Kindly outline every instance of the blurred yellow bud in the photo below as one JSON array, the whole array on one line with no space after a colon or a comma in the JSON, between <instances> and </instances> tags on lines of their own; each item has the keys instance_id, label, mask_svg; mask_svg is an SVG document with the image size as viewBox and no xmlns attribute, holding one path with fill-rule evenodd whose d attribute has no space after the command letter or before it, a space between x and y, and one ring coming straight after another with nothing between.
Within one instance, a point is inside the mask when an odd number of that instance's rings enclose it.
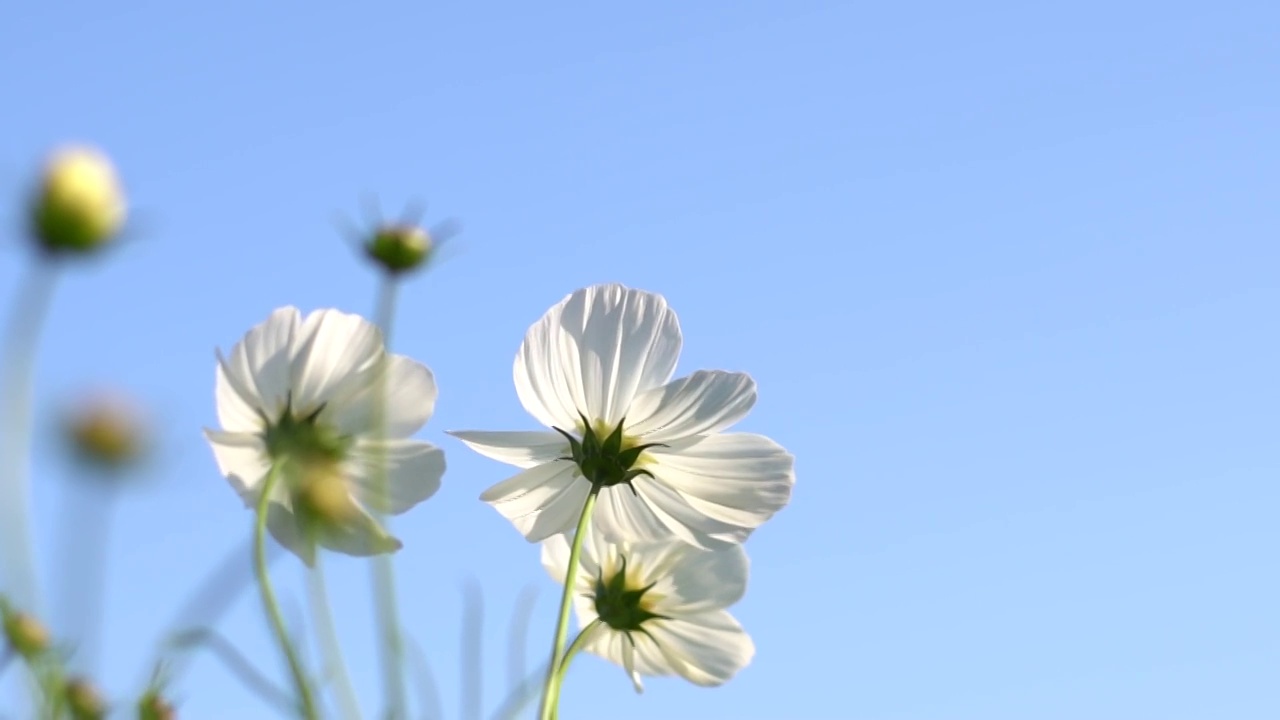
<instances>
[{"instance_id":1,"label":"blurred yellow bud","mask_svg":"<svg viewBox=\"0 0 1280 720\"><path fill-rule=\"evenodd\" d=\"M176 720L176 711L173 705L162 697L155 690L147 692L140 700L138 704L138 714L139 720Z\"/></svg>"},{"instance_id":2,"label":"blurred yellow bud","mask_svg":"<svg viewBox=\"0 0 1280 720\"><path fill-rule=\"evenodd\" d=\"M384 225L377 228L372 234L365 247L367 255L389 273L394 275L408 272L416 268L428 259L433 248L432 238L423 228L412 225Z\"/></svg>"},{"instance_id":3,"label":"blurred yellow bud","mask_svg":"<svg viewBox=\"0 0 1280 720\"><path fill-rule=\"evenodd\" d=\"M4 633L7 641L11 648L24 658L31 659L42 653L50 647L50 635L44 625L30 615L21 612L5 610L3 621Z\"/></svg>"},{"instance_id":4,"label":"blurred yellow bud","mask_svg":"<svg viewBox=\"0 0 1280 720\"><path fill-rule=\"evenodd\" d=\"M146 449L147 429L139 408L124 395L104 393L90 398L69 414L65 422L66 438L78 458L87 463L104 469L115 470L131 465L139 459Z\"/></svg>"},{"instance_id":5,"label":"blurred yellow bud","mask_svg":"<svg viewBox=\"0 0 1280 720\"><path fill-rule=\"evenodd\" d=\"M34 236L46 251L83 253L91 251L110 241L120 230L126 218L126 200L115 170L109 159L97 149L81 146L71 146L56 151L49 160L32 203L30 221Z\"/></svg>"},{"instance_id":6,"label":"blurred yellow bud","mask_svg":"<svg viewBox=\"0 0 1280 720\"><path fill-rule=\"evenodd\" d=\"M74 720L100 720L106 716L106 705L97 689L87 680L83 678L72 678L66 683L65 694L67 705Z\"/></svg>"},{"instance_id":7,"label":"blurred yellow bud","mask_svg":"<svg viewBox=\"0 0 1280 720\"><path fill-rule=\"evenodd\" d=\"M300 469L295 492L295 502L305 519L322 527L340 526L358 517L361 513L352 497L340 467L335 462L315 461L304 464Z\"/></svg>"}]
</instances>

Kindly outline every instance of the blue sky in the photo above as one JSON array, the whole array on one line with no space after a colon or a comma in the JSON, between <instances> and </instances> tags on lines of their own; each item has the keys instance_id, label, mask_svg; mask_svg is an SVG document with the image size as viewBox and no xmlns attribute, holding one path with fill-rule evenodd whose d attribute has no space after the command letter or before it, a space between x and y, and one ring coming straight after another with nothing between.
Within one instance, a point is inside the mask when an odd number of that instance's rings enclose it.
<instances>
[{"instance_id":1,"label":"blue sky","mask_svg":"<svg viewBox=\"0 0 1280 720\"><path fill-rule=\"evenodd\" d=\"M1280 51L1275 3L752 3L584 3L14 3L0 26L0 196L17 200L46 150L68 138L95 142L117 159L134 203L137 238L104 261L72 270L60 289L39 356L36 497L46 591L56 586L57 533L94 510L48 432L60 403L101 384L124 387L152 407L161 445L144 482L113 503L101 681L116 694L135 690L174 606L247 535L251 517L218 474L199 430L214 423L213 356L281 304L372 312L374 278L335 231L334 216L358 217L363 196L377 197L388 214L425 199L429 223L455 217L464 228L445 262L403 288L394 348L432 366L442 389L437 414L420 436L446 448L451 466L440 494L395 524L403 610L434 671L446 717L460 717L458 653L463 586L475 579L486 601L485 698L490 711L506 689L507 624L524 587L538 589L527 664L545 657L558 590L518 532L476 497L510 470L470 453L443 430L534 428L511 387L511 360L527 326L569 291L612 280L666 294L687 339L679 370L742 369L758 379L761 399L741 429L772 435L798 457L793 503L750 539L751 587L734 612L756 639L758 657L737 679L716 691L658 679L637 697L621 671L595 658L576 663L565 690L563 717L1157 720L1280 717L1280 581L1278 577L1280 298ZM334 557L328 565L347 650L368 713L380 707L365 564ZM205 655L178 686L185 718L267 717L267 709ZM245 593L219 630L283 682L255 597ZM6 309L25 266L11 200L0 280ZM288 602L304 608L300 571L288 558L276 570ZM74 608L54 623L74 627Z\"/></svg>"}]
</instances>

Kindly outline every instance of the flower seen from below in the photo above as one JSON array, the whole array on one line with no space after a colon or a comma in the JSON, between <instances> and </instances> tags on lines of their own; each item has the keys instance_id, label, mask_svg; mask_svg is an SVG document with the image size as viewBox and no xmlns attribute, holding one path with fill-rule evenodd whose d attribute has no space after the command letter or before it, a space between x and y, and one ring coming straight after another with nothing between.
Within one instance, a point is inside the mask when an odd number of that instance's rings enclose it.
<instances>
[{"instance_id":1,"label":"flower seen from below","mask_svg":"<svg viewBox=\"0 0 1280 720\"><path fill-rule=\"evenodd\" d=\"M271 495L266 526L277 541L311 565L317 545L348 555L365 556L395 551L401 546L376 519L375 514L401 514L436 493L445 469L444 453L427 442L410 439L432 415L438 391L430 370L412 359L386 352L378 327L356 315L322 309L303 318L296 308L285 307L251 330L224 358L220 353L216 375L217 414L222 429L205 431L220 470L248 507L254 507L270 469L281 473ZM377 393L387 388L379 433ZM380 482L379 463L385 463L385 484Z\"/></svg>"},{"instance_id":2,"label":"flower seen from below","mask_svg":"<svg viewBox=\"0 0 1280 720\"><path fill-rule=\"evenodd\" d=\"M683 340L677 318L662 296L609 283L580 290L562 300L530 328L515 359L514 380L522 406L549 430L541 432L460 431L451 433L480 454L522 468L522 472L486 490L480 497L513 523L529 541L536 542L573 529L594 484L600 493L590 522L597 531L610 540L659 541L674 537L705 549L739 542L788 503L794 482L793 457L776 442L757 434L721 432L746 416L757 398L753 378L738 372L702 371L671 381Z\"/></svg>"},{"instance_id":3,"label":"flower seen from below","mask_svg":"<svg viewBox=\"0 0 1280 720\"><path fill-rule=\"evenodd\" d=\"M573 596L576 615L588 636L583 649L624 667L638 692L642 690L641 676L680 676L700 686L715 686L726 682L751 661L755 648L750 638L726 608L738 601L745 592L749 567L745 551L737 544L706 551L683 543L611 543L591 533L584 540ZM568 569L571 537L557 534L542 545L542 563L552 577L562 582Z\"/></svg>"}]
</instances>

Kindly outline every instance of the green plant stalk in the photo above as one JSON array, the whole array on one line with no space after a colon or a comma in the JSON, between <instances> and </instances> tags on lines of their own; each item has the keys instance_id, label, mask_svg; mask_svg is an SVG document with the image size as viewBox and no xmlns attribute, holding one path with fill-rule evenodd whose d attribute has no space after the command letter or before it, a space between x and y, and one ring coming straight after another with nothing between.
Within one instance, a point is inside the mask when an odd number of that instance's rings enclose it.
<instances>
[{"instance_id":1,"label":"green plant stalk","mask_svg":"<svg viewBox=\"0 0 1280 720\"><path fill-rule=\"evenodd\" d=\"M40 336L53 298L59 268L50 259L41 257L24 279L8 322L0 364L0 396L3 400L5 415L0 420L0 492L5 499L0 505L0 578L7 593L23 611L39 613L40 597L30 521L30 492L28 475L31 449L31 412L33 377Z\"/></svg>"},{"instance_id":2,"label":"green plant stalk","mask_svg":"<svg viewBox=\"0 0 1280 720\"><path fill-rule=\"evenodd\" d=\"M578 634L565 652L555 677L555 693L556 697L555 704L552 709L551 720L558 720L558 711L559 695L572 660L584 647L589 639L589 635L601 621L597 619L594 620Z\"/></svg>"},{"instance_id":3,"label":"green plant stalk","mask_svg":"<svg viewBox=\"0 0 1280 720\"><path fill-rule=\"evenodd\" d=\"M360 720L362 715L354 688L350 678L337 633L336 625L329 600L323 569L323 559L318 553L314 565L309 575L312 613L315 620L317 637L326 666L326 673L331 673L335 684L334 694L343 717L349 720Z\"/></svg>"},{"instance_id":4,"label":"green plant stalk","mask_svg":"<svg viewBox=\"0 0 1280 720\"><path fill-rule=\"evenodd\" d=\"M280 475L280 465L274 462L263 484L257 505L254 540L254 568L264 607L273 631L287 662L294 683L301 712L307 720L317 720L318 716L311 689L297 654L288 635L270 579L268 571L265 536L270 499Z\"/></svg>"},{"instance_id":5,"label":"green plant stalk","mask_svg":"<svg viewBox=\"0 0 1280 720\"><path fill-rule=\"evenodd\" d=\"M375 609L379 630L384 693L387 704L387 716L393 720L407 720L408 716L403 670L404 646L400 627L393 559L389 553L372 558ZM385 524L385 514L381 511L389 494L389 480L384 451L381 447L386 428L385 415L388 389L387 371L391 332L394 319L398 283L396 277L384 273L379 286L375 321L382 332L385 351L380 361L381 366L375 378L374 417L374 436L379 445L375 458L375 484L379 497L374 513L379 522Z\"/></svg>"},{"instance_id":6,"label":"green plant stalk","mask_svg":"<svg viewBox=\"0 0 1280 720\"><path fill-rule=\"evenodd\" d=\"M572 543L566 572L552 654L548 668L540 712L540 720L552 720L555 714L559 698L559 668L567 636L569 619L581 550L592 513L601 487L599 483L593 482L579 518Z\"/></svg>"}]
</instances>

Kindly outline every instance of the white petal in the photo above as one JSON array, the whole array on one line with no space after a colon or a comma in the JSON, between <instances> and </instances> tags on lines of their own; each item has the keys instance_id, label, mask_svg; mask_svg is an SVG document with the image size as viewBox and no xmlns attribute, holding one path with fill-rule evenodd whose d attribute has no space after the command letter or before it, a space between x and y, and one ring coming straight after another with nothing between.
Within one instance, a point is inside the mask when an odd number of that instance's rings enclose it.
<instances>
[{"instance_id":1,"label":"white petal","mask_svg":"<svg viewBox=\"0 0 1280 720\"><path fill-rule=\"evenodd\" d=\"M391 535L373 518L361 509L355 517L339 525L327 527L319 536L313 539L305 536L296 515L282 505L273 502L269 507L267 524L269 530L278 543L295 554L309 566L314 566L316 545L350 556L363 557L394 552L402 548L402 543Z\"/></svg>"},{"instance_id":2,"label":"white petal","mask_svg":"<svg viewBox=\"0 0 1280 720\"><path fill-rule=\"evenodd\" d=\"M577 351L576 358L565 358L570 362L576 360L576 367L567 364L565 371L568 376L576 371L578 382L583 390L584 411L590 419L604 422L609 428L617 425L638 393L660 386L669 379L675 368L682 342L678 321L662 296L613 284L590 287L576 292L566 300L560 318L560 326L573 340Z\"/></svg>"},{"instance_id":3,"label":"white petal","mask_svg":"<svg viewBox=\"0 0 1280 720\"><path fill-rule=\"evenodd\" d=\"M591 522L595 534L603 541L612 542L628 541L638 542L669 541L673 536L671 531L646 503L636 496L630 487L621 485L602 489L598 497ZM647 479L637 477L633 484L642 486Z\"/></svg>"},{"instance_id":4,"label":"white petal","mask_svg":"<svg viewBox=\"0 0 1280 720\"><path fill-rule=\"evenodd\" d=\"M676 619L661 619L648 622L645 626L674 671L691 682L703 686L714 686L723 684L749 663L754 655L754 644L738 622L725 610L716 610L681 617Z\"/></svg>"},{"instance_id":5,"label":"white petal","mask_svg":"<svg viewBox=\"0 0 1280 720\"><path fill-rule=\"evenodd\" d=\"M246 433L224 432L205 429L204 433L212 449L220 472L247 504L252 504L256 495L255 489L265 477L270 468L270 463L263 440L256 435Z\"/></svg>"},{"instance_id":6,"label":"white petal","mask_svg":"<svg viewBox=\"0 0 1280 720\"><path fill-rule=\"evenodd\" d=\"M588 543L583 548L579 558L579 568L575 581L575 589L574 604L580 627L586 627L596 616L592 596L594 578L599 575L599 566ZM561 533L550 537L543 542L541 548L541 560L544 568L555 581L562 585L566 577L571 549L571 534Z\"/></svg>"},{"instance_id":7,"label":"white petal","mask_svg":"<svg viewBox=\"0 0 1280 720\"><path fill-rule=\"evenodd\" d=\"M382 337L377 327L360 316L331 309L314 311L304 320L295 340L292 368L292 404L295 414L305 415L356 387L362 387L367 380L364 375L370 372L383 353Z\"/></svg>"},{"instance_id":8,"label":"white petal","mask_svg":"<svg viewBox=\"0 0 1280 720\"><path fill-rule=\"evenodd\" d=\"M586 410L578 406L576 397L581 395L580 388L569 386L576 379L566 376L562 359L562 344L572 341L560 330L559 321L562 305L556 305L528 330L515 359L513 376L517 394L524 408L545 426L571 430L579 424L578 412Z\"/></svg>"},{"instance_id":9,"label":"white petal","mask_svg":"<svg viewBox=\"0 0 1280 720\"><path fill-rule=\"evenodd\" d=\"M654 588L655 593L662 596L659 614L669 616L723 609L737 602L745 594L749 573L749 560L741 545L732 545L712 551L707 551L688 546L680 548L673 564Z\"/></svg>"},{"instance_id":10,"label":"white petal","mask_svg":"<svg viewBox=\"0 0 1280 720\"><path fill-rule=\"evenodd\" d=\"M215 386L215 394L216 410L219 422L223 430L231 432L250 433L259 433L262 429L263 422L256 409L258 401L255 389L250 385L232 380L224 359L219 356L216 369Z\"/></svg>"},{"instance_id":11,"label":"white petal","mask_svg":"<svg viewBox=\"0 0 1280 720\"><path fill-rule=\"evenodd\" d=\"M692 506L686 498L661 482L646 478L637 478L633 483L645 504L673 535L687 543L706 549L714 549L729 544L741 543L749 536L751 529L724 522L701 512Z\"/></svg>"},{"instance_id":12,"label":"white petal","mask_svg":"<svg viewBox=\"0 0 1280 720\"><path fill-rule=\"evenodd\" d=\"M357 499L366 506L388 514L401 514L435 494L439 488L446 468L444 452L424 441L397 439L380 442L361 438L352 449L350 478L355 485ZM385 488L379 487L380 481L378 467L380 462L385 462ZM385 491L387 497L385 503L379 501Z\"/></svg>"},{"instance_id":13,"label":"white petal","mask_svg":"<svg viewBox=\"0 0 1280 720\"><path fill-rule=\"evenodd\" d=\"M628 434L642 436L646 442L663 442L718 432L732 425L747 415L757 398L755 381L744 373L717 371L697 371L691 375L641 394L633 403L627 429Z\"/></svg>"},{"instance_id":14,"label":"white petal","mask_svg":"<svg viewBox=\"0 0 1280 720\"><path fill-rule=\"evenodd\" d=\"M576 466L569 462L554 462L527 470L486 490L481 496L481 500L491 505L506 518L531 542L539 542L557 533L568 531L575 526L591 485L576 475Z\"/></svg>"},{"instance_id":15,"label":"white petal","mask_svg":"<svg viewBox=\"0 0 1280 720\"><path fill-rule=\"evenodd\" d=\"M568 441L558 433L551 431L523 431L501 432L473 431L451 431L447 433L457 438L473 450L489 458L525 469L552 462L561 457L569 456L571 450Z\"/></svg>"},{"instance_id":16,"label":"white petal","mask_svg":"<svg viewBox=\"0 0 1280 720\"><path fill-rule=\"evenodd\" d=\"M304 540L296 517L288 508L273 502L268 506L267 521L267 528L274 539L283 547L296 555L309 567L313 567L315 562L315 544Z\"/></svg>"},{"instance_id":17,"label":"white petal","mask_svg":"<svg viewBox=\"0 0 1280 720\"><path fill-rule=\"evenodd\" d=\"M788 503L794 484L794 457L770 438L754 434L730 433L674 443L669 447L653 447L646 452L652 463L647 467L661 483L675 490L693 509L714 519L750 530L760 526Z\"/></svg>"},{"instance_id":18,"label":"white petal","mask_svg":"<svg viewBox=\"0 0 1280 720\"><path fill-rule=\"evenodd\" d=\"M438 395L438 389L432 373L425 365L403 355L383 355L386 375L385 385L386 397L383 410L385 436L389 438L406 438L417 432L429 419L433 413ZM332 423L344 433L350 435L369 434L375 429L374 418L376 393L379 387L376 372L365 372L353 377L346 385L343 394L332 398L324 413L325 420Z\"/></svg>"},{"instance_id":19,"label":"white petal","mask_svg":"<svg viewBox=\"0 0 1280 720\"><path fill-rule=\"evenodd\" d=\"M276 310L263 322L251 329L233 349L223 365L229 381L247 403L263 411L274 420L283 409L289 394L293 344L301 322L298 310L292 307L284 307Z\"/></svg>"}]
</instances>

